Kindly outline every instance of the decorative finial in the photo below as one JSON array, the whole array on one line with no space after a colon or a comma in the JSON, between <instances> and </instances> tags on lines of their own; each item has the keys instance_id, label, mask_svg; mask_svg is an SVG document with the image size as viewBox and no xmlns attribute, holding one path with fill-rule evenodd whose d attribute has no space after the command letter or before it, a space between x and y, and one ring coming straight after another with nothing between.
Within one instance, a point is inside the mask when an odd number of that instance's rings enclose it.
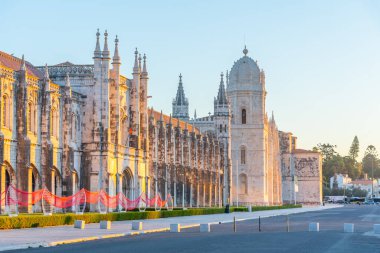
<instances>
[{"instance_id":1,"label":"decorative finial","mask_svg":"<svg viewBox=\"0 0 380 253\"><path fill-rule=\"evenodd\" d=\"M143 71L142 72L146 74L147 72L146 62L146 58L147 58L145 53L144 52L143 61Z\"/></svg>"},{"instance_id":2,"label":"decorative finial","mask_svg":"<svg viewBox=\"0 0 380 253\"><path fill-rule=\"evenodd\" d=\"M220 77L221 75L221 83L223 83L223 77L224 75L222 71Z\"/></svg>"},{"instance_id":3,"label":"decorative finial","mask_svg":"<svg viewBox=\"0 0 380 253\"><path fill-rule=\"evenodd\" d=\"M26 68L25 62L24 55L22 55L22 59L21 63L20 70L24 70L25 72Z\"/></svg>"},{"instance_id":4,"label":"decorative finial","mask_svg":"<svg viewBox=\"0 0 380 253\"><path fill-rule=\"evenodd\" d=\"M101 52L99 38L100 35L99 28L97 29L96 38L96 47L94 53L94 58L100 58L101 56Z\"/></svg>"},{"instance_id":5,"label":"decorative finial","mask_svg":"<svg viewBox=\"0 0 380 253\"><path fill-rule=\"evenodd\" d=\"M120 64L120 58L119 54L118 47L119 40L117 35L116 34L115 43L115 49L113 59L113 64Z\"/></svg>"},{"instance_id":6,"label":"decorative finial","mask_svg":"<svg viewBox=\"0 0 380 253\"><path fill-rule=\"evenodd\" d=\"M247 51L246 44L243 51L243 52L245 56L248 54L248 49Z\"/></svg>"},{"instance_id":7,"label":"decorative finial","mask_svg":"<svg viewBox=\"0 0 380 253\"><path fill-rule=\"evenodd\" d=\"M182 83L182 74L180 72L179 79L179 83Z\"/></svg>"},{"instance_id":8,"label":"decorative finial","mask_svg":"<svg viewBox=\"0 0 380 253\"><path fill-rule=\"evenodd\" d=\"M138 73L139 69L138 62L138 50L136 46L135 50L134 55L135 53L135 61L133 71L134 73Z\"/></svg>"},{"instance_id":9,"label":"decorative finial","mask_svg":"<svg viewBox=\"0 0 380 253\"><path fill-rule=\"evenodd\" d=\"M105 30L104 37L104 46L102 54L104 58L109 58L108 40L108 35L107 30Z\"/></svg>"},{"instance_id":10,"label":"decorative finial","mask_svg":"<svg viewBox=\"0 0 380 253\"><path fill-rule=\"evenodd\" d=\"M139 56L138 60L139 66L138 64L140 71L141 69L141 64L142 58L140 53Z\"/></svg>"},{"instance_id":11,"label":"decorative finial","mask_svg":"<svg viewBox=\"0 0 380 253\"><path fill-rule=\"evenodd\" d=\"M65 83L65 87L70 87L71 85L70 86L70 81L69 72L66 72Z\"/></svg>"},{"instance_id":12,"label":"decorative finial","mask_svg":"<svg viewBox=\"0 0 380 253\"><path fill-rule=\"evenodd\" d=\"M45 72L44 77L47 81L49 79L49 75L47 63L45 65Z\"/></svg>"}]
</instances>

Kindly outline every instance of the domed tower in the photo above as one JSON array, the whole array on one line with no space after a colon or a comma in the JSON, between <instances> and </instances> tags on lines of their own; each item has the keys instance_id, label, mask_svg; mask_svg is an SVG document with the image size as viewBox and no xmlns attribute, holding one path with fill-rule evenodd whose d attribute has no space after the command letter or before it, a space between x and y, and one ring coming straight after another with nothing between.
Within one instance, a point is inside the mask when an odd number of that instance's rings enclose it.
<instances>
[{"instance_id":1,"label":"domed tower","mask_svg":"<svg viewBox=\"0 0 380 253\"><path fill-rule=\"evenodd\" d=\"M234 63L229 75L227 89L227 96L231 107L232 117L231 127L232 177L231 202L241 204L268 205L268 187L266 184L266 141L265 100L266 96L264 72L259 69L257 62L248 56L248 51L245 46L243 52L244 56Z\"/></svg>"}]
</instances>

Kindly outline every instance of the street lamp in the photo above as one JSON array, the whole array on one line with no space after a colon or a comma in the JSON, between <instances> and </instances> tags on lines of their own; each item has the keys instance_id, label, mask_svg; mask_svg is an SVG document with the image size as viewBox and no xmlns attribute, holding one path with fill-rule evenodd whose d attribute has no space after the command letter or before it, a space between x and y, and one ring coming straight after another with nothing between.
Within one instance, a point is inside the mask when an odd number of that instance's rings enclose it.
<instances>
[{"instance_id":1,"label":"street lamp","mask_svg":"<svg viewBox=\"0 0 380 253\"><path fill-rule=\"evenodd\" d=\"M373 163L374 157L373 155L371 161L372 175L372 183L371 181L372 185L372 188L371 193L373 199L374 196L374 186L373 182L374 176L374 165Z\"/></svg>"}]
</instances>

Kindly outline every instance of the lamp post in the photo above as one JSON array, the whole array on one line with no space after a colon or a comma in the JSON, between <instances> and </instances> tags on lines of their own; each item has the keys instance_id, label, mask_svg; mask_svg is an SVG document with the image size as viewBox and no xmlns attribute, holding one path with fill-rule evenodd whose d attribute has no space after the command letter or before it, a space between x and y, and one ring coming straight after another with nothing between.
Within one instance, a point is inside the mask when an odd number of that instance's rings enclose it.
<instances>
[{"instance_id":1,"label":"lamp post","mask_svg":"<svg viewBox=\"0 0 380 253\"><path fill-rule=\"evenodd\" d=\"M374 165L373 163L374 157L373 155L371 161L372 175L372 179L371 177L372 182L370 183L372 183L372 187L371 191L372 199L374 196L374 182L373 184L374 176Z\"/></svg>"},{"instance_id":2,"label":"lamp post","mask_svg":"<svg viewBox=\"0 0 380 253\"><path fill-rule=\"evenodd\" d=\"M238 208L239 204L239 194L238 189L239 185L238 187L239 168L239 161L237 160L239 160L237 157L236 164L236 205Z\"/></svg>"}]
</instances>

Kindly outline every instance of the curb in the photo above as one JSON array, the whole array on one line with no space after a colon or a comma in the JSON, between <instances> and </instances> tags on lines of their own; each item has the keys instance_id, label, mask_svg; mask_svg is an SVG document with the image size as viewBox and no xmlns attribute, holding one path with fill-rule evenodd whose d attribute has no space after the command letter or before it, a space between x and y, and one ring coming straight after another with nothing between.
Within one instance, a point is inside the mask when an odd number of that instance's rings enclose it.
<instances>
[{"instance_id":1,"label":"curb","mask_svg":"<svg viewBox=\"0 0 380 253\"><path fill-rule=\"evenodd\" d=\"M109 234L97 236L87 237L72 239L51 242L47 243L45 242L19 245L9 246L0 247L0 251L13 250L33 248L46 247L52 247L60 245L77 243L97 240L104 239L115 238L127 236L131 236L145 234L153 233L170 231L169 226L164 228L150 229L149 230L137 231L122 233ZM209 222L209 224L214 225L219 224L232 223L234 220L226 220L228 221L218 222L220 221ZM184 229L198 227L201 225L199 224L191 224L187 225L180 226ZM266 218L278 216L287 215L286 212L282 214L271 215L259 216L262 218ZM253 217L251 218L246 218L236 219L236 221L254 220L259 218L257 217ZM317 211L321 211L326 209L318 209L320 210L310 210L302 212L298 212L294 214L300 213ZM341 206L333 206L335 207L325 208L327 209L336 208ZM371 235L370 233L366 235Z\"/></svg>"}]
</instances>

